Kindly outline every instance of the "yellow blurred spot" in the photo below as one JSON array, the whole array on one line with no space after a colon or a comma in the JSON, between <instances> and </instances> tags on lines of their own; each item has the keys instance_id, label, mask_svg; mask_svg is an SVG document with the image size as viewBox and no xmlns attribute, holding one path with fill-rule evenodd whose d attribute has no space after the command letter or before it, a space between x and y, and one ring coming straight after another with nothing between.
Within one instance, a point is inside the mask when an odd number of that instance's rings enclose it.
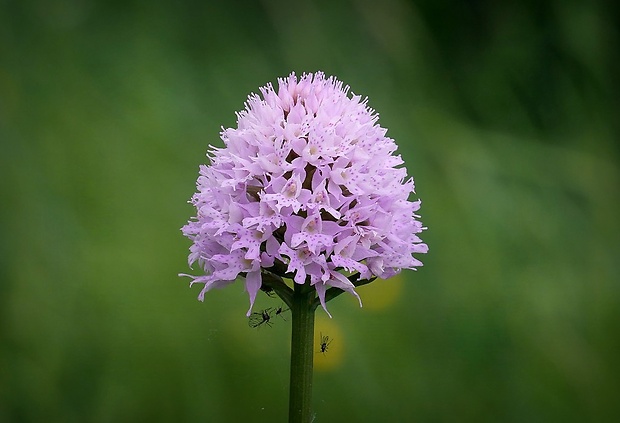
<instances>
[{"instance_id":1,"label":"yellow blurred spot","mask_svg":"<svg viewBox=\"0 0 620 423\"><path fill-rule=\"evenodd\" d=\"M345 340L343 334L338 326L333 319L329 319L329 317L317 313L315 322L314 361L314 367L315 371L322 372L330 371L339 366L342 361L344 354ZM324 352L321 352L321 335L328 338L329 344Z\"/></svg>"},{"instance_id":2,"label":"yellow blurred spot","mask_svg":"<svg viewBox=\"0 0 620 423\"><path fill-rule=\"evenodd\" d=\"M362 299L364 309L375 310L382 310L387 308L395 303L401 294L404 279L401 273L389 279L378 279L367 285L360 287L356 290Z\"/></svg>"}]
</instances>

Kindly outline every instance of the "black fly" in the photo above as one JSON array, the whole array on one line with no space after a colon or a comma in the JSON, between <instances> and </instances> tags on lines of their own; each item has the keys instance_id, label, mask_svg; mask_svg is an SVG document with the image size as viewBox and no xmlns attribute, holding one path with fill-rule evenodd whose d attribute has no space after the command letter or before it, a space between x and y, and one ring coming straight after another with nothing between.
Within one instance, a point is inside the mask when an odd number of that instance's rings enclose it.
<instances>
[{"instance_id":1,"label":"black fly","mask_svg":"<svg viewBox=\"0 0 620 423\"><path fill-rule=\"evenodd\" d=\"M332 340L329 339L329 336L323 336L321 332L320 335L320 349L318 352L325 354L326 351L327 353L327 350L332 341Z\"/></svg>"},{"instance_id":2,"label":"black fly","mask_svg":"<svg viewBox=\"0 0 620 423\"><path fill-rule=\"evenodd\" d=\"M250 317L248 322L250 327L255 328L259 327L264 324L271 327L272 325L271 321L273 309L272 308L268 308L263 310L251 313Z\"/></svg>"}]
</instances>

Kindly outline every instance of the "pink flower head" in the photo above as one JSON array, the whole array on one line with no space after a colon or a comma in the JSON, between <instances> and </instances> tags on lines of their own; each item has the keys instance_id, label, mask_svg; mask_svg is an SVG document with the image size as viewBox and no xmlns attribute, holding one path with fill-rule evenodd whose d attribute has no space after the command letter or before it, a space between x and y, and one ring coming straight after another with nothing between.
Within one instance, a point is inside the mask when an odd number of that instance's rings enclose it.
<instances>
[{"instance_id":1,"label":"pink flower head","mask_svg":"<svg viewBox=\"0 0 620 423\"><path fill-rule=\"evenodd\" d=\"M325 309L325 291L332 286L357 296L352 281L344 275L357 274L359 280L391 277L404 268L413 269L423 264L412 254L427 252L428 248L417 235L425 229L417 218L420 201L409 201L410 194L414 193L414 179L408 178L401 157L393 154L398 147L377 123L378 115L367 106L367 100L349 93L349 88L336 79L318 72L279 79L277 90L270 84L260 89L262 95L250 94L243 111L237 114L237 128L223 129L221 133L225 148L212 147L208 155L212 165L200 167L197 189L191 200L197 211L197 215L182 228L182 233L194 242L190 249L189 264L197 262L205 273L192 277L192 283L204 284L199 299L211 288L226 286L242 275L250 298L250 311L262 282L263 271L280 262L294 283L312 285Z\"/></svg>"}]
</instances>

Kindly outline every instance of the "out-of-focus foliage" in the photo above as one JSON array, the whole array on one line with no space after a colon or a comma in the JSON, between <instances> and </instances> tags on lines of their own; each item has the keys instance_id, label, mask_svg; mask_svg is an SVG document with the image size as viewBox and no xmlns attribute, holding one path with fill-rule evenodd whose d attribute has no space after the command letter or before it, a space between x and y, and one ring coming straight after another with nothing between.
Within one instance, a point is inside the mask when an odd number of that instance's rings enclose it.
<instances>
[{"instance_id":1,"label":"out-of-focus foliage","mask_svg":"<svg viewBox=\"0 0 620 423\"><path fill-rule=\"evenodd\" d=\"M367 96L398 145L418 188L430 251L421 270L359 288L366 308L344 296L331 303L332 321L319 314L316 328L333 341L325 354L317 353L314 398L317 420L369 422L451 421L607 421L620 413L620 260L618 110L618 10L602 1L448 2L423 1L211 2L55 0L3 1L0 11L0 422L284 421L287 414L289 321L278 318L272 328L251 329L244 316L248 302L240 284L208 294L203 304L176 273L186 271L187 242L178 229L194 211L187 203L208 143L219 145L220 126L231 126L248 93L281 75L322 70L350 84L353 91ZM263 295L256 308L281 305Z\"/></svg>"}]
</instances>

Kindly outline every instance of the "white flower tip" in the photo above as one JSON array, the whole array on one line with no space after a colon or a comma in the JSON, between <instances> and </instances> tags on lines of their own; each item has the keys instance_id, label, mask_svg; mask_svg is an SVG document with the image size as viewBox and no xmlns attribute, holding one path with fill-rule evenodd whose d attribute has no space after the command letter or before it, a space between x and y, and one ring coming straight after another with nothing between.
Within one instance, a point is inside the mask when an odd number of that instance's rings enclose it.
<instances>
[{"instance_id":1,"label":"white flower tip","mask_svg":"<svg viewBox=\"0 0 620 423\"><path fill-rule=\"evenodd\" d=\"M325 306L323 306L323 308L326 313L329 317L330 319L334 318L332 316Z\"/></svg>"}]
</instances>

